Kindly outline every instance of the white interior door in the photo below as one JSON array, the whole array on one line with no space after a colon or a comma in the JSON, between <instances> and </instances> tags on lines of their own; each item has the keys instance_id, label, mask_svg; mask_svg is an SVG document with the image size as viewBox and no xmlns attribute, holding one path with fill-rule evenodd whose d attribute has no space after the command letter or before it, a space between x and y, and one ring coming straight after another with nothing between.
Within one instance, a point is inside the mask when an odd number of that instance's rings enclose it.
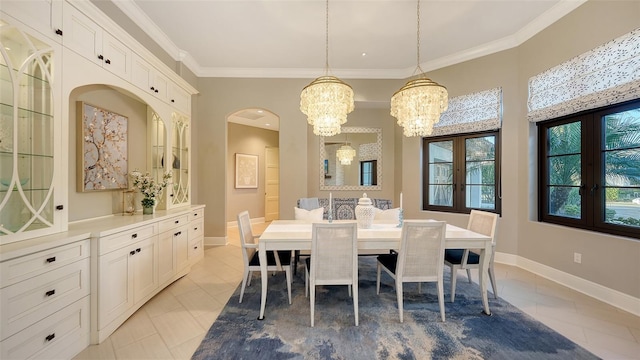
<instances>
[{"instance_id":1,"label":"white interior door","mask_svg":"<svg viewBox=\"0 0 640 360\"><path fill-rule=\"evenodd\" d=\"M266 147L265 150L265 223L274 220L279 219L279 147Z\"/></svg>"}]
</instances>

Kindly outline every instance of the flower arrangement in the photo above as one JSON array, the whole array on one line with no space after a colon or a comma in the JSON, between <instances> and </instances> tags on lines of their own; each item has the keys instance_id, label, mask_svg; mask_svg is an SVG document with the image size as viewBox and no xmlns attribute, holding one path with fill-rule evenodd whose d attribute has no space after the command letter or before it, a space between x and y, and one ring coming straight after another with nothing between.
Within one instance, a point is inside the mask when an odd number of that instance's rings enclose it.
<instances>
[{"instance_id":1,"label":"flower arrangement","mask_svg":"<svg viewBox=\"0 0 640 360\"><path fill-rule=\"evenodd\" d=\"M164 173L161 183L156 183L156 181L148 172L144 174L137 170L130 173L133 180L133 184L134 188L139 190L143 197L142 201L141 201L143 208L151 208L155 205L156 199L162 192L165 187L169 184L169 181L172 176L171 172Z\"/></svg>"}]
</instances>

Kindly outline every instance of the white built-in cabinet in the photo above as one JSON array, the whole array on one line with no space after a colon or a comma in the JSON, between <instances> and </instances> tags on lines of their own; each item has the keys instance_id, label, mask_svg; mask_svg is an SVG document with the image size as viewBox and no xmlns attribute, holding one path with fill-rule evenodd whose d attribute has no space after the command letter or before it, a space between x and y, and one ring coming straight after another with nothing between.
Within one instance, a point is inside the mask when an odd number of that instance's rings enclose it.
<instances>
[{"instance_id":1,"label":"white built-in cabinet","mask_svg":"<svg viewBox=\"0 0 640 360\"><path fill-rule=\"evenodd\" d=\"M63 216L66 211L62 178L61 163L63 156L61 149L61 135L63 127L60 102L55 100L60 98L60 67L54 65L60 61L61 49L59 45L7 16L3 16L0 21L0 45L3 50L0 54L0 244L48 234L63 230Z\"/></svg>"},{"instance_id":2,"label":"white built-in cabinet","mask_svg":"<svg viewBox=\"0 0 640 360\"><path fill-rule=\"evenodd\" d=\"M114 220L104 219L83 223L82 228L105 229L92 232L92 255L95 260L92 275L92 305L95 310L92 326L91 339L93 343L100 343L110 335L132 314L156 294L177 279L188 273L192 265L204 256L202 231L204 206L194 206L183 210L159 211L152 217L140 215L134 215L142 220L138 226L130 226L127 218ZM114 227L117 223L128 224L121 227Z\"/></svg>"},{"instance_id":3,"label":"white built-in cabinet","mask_svg":"<svg viewBox=\"0 0 640 360\"><path fill-rule=\"evenodd\" d=\"M99 343L107 337L142 305L169 284L190 271L190 266L204 257L203 206L191 206L189 165L191 96L198 92L88 1L38 0L2 0L0 7L0 178L0 359L55 358L72 358L90 343ZM93 84L103 84L133 95L157 115L156 120L148 120L149 130L157 138L147 142L149 156L147 165L149 172L171 171L176 182L165 192L164 208L153 215L113 216L68 223L68 162L73 146L69 146L69 123L73 122L68 98L75 88Z\"/></svg>"}]
</instances>

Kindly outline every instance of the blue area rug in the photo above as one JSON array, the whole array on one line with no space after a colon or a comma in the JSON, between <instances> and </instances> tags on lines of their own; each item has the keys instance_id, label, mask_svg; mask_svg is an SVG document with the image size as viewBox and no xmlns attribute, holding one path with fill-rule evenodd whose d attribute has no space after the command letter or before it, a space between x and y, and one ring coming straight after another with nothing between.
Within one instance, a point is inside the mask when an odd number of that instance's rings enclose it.
<instances>
[{"instance_id":1,"label":"blue area rug","mask_svg":"<svg viewBox=\"0 0 640 360\"><path fill-rule=\"evenodd\" d=\"M423 284L421 293L417 293L417 284L406 284L404 291L404 323L400 323L392 279L383 273L380 295L376 295L376 260L374 256L359 257L359 327L354 326L353 304L345 286L318 286L316 296L315 327L311 329L309 299L304 296L304 269L300 267L292 285L292 305L288 304L284 272L270 277L265 320L258 321L260 301L260 275L254 275L252 286L246 289L242 305L238 303L240 287L238 287L194 354L192 359L441 359L599 359L591 353L501 299L490 298L491 317L481 314L482 305L478 285L467 283L462 271L458 282L455 303L448 302L449 278L445 275L445 300L446 322L440 320L436 286L432 283Z\"/></svg>"}]
</instances>

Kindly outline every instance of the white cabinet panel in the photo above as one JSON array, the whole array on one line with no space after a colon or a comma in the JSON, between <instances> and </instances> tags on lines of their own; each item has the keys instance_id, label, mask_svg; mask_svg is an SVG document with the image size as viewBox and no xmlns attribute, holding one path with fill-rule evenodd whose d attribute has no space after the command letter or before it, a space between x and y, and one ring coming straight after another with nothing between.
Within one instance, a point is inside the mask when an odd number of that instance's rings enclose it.
<instances>
[{"instance_id":1,"label":"white cabinet panel","mask_svg":"<svg viewBox=\"0 0 640 360\"><path fill-rule=\"evenodd\" d=\"M158 251L157 240L155 237L137 243L135 250L133 269L134 295L134 303L137 303L147 296L154 292L158 286Z\"/></svg>"},{"instance_id":2,"label":"white cabinet panel","mask_svg":"<svg viewBox=\"0 0 640 360\"><path fill-rule=\"evenodd\" d=\"M168 98L169 102L178 110L186 114L191 114L191 98L190 94L174 83L172 83L169 89L169 93Z\"/></svg>"},{"instance_id":3,"label":"white cabinet panel","mask_svg":"<svg viewBox=\"0 0 640 360\"><path fill-rule=\"evenodd\" d=\"M158 263L159 273L159 283L162 284L172 279L176 272L175 250L174 248L173 233L169 231L160 234L158 243L159 253L159 259Z\"/></svg>"},{"instance_id":4,"label":"white cabinet panel","mask_svg":"<svg viewBox=\"0 0 640 360\"><path fill-rule=\"evenodd\" d=\"M58 42L62 42L62 14L63 0L32 0L28 1L22 0L2 0L2 4L0 10L11 15L46 36Z\"/></svg>"},{"instance_id":5,"label":"white cabinet panel","mask_svg":"<svg viewBox=\"0 0 640 360\"><path fill-rule=\"evenodd\" d=\"M120 41L112 36L101 27L74 7L65 3L64 12L64 32L63 43L66 47L126 80L131 80L131 75L132 57L133 53L129 48Z\"/></svg>"},{"instance_id":6,"label":"white cabinet panel","mask_svg":"<svg viewBox=\"0 0 640 360\"><path fill-rule=\"evenodd\" d=\"M121 314L134 305L132 260L129 259L135 255L135 249L131 250L124 248L107 254L100 257L99 263L98 288L98 329L102 328Z\"/></svg>"}]
</instances>

